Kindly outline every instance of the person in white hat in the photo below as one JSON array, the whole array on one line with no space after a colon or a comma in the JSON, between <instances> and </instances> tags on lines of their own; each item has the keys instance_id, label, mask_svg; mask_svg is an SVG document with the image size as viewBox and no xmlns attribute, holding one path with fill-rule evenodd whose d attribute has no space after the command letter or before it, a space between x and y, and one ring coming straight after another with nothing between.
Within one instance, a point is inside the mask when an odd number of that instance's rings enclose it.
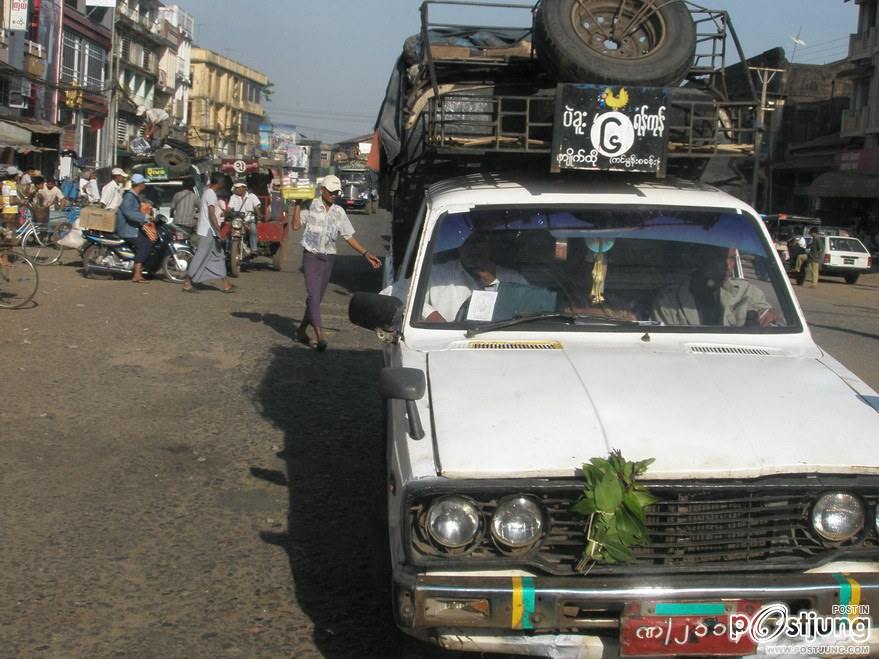
<instances>
[{"instance_id":1,"label":"person in white hat","mask_svg":"<svg viewBox=\"0 0 879 659\"><path fill-rule=\"evenodd\" d=\"M114 168L111 172L112 179L101 190L100 204L105 208L113 210L117 210L121 204L124 190L124 183L128 176L122 168Z\"/></svg>"},{"instance_id":2,"label":"person in white hat","mask_svg":"<svg viewBox=\"0 0 879 659\"><path fill-rule=\"evenodd\" d=\"M232 194L228 203L228 209L234 211L244 213L244 219L248 226L249 247L252 253L256 253L258 246L258 242L257 227L258 215L261 203L258 197L253 193L248 191L248 187L246 181L237 181L232 184Z\"/></svg>"},{"instance_id":3,"label":"person in white hat","mask_svg":"<svg viewBox=\"0 0 879 659\"><path fill-rule=\"evenodd\" d=\"M320 198L313 200L308 211L302 211L298 201L294 209L293 230L297 231L305 224L301 243L303 248L303 270L307 293L306 310L297 331L297 340L320 351L326 350L327 343L323 333L320 306L331 275L338 237L340 236L375 269L381 268L381 260L367 251L353 236L355 231L344 209L334 203L342 187L338 176L330 175L323 178L320 188ZM309 324L314 328L315 338L310 337L307 331Z\"/></svg>"}]
</instances>

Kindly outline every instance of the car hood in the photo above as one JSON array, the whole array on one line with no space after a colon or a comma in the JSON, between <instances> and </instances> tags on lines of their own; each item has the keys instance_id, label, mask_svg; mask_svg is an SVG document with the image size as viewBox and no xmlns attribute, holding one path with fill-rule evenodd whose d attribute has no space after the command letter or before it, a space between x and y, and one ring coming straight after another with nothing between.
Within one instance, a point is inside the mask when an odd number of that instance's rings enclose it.
<instances>
[{"instance_id":1,"label":"car hood","mask_svg":"<svg viewBox=\"0 0 879 659\"><path fill-rule=\"evenodd\" d=\"M621 349L566 349L557 344L551 349L462 349L431 352L428 357L429 390L439 471L448 478L537 477L572 476L582 463L618 448L629 460L656 458L648 473L651 478L711 477L752 477L781 473L879 473L879 413L819 359L767 351L763 354L699 354L687 347L672 351Z\"/></svg>"}]
</instances>

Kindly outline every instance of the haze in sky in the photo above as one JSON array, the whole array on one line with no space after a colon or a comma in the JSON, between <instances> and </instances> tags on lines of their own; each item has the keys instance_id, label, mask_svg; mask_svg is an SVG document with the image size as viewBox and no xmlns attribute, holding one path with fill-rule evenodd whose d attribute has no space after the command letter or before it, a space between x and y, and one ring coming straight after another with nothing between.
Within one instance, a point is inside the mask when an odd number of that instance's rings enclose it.
<instances>
[{"instance_id":1,"label":"haze in sky","mask_svg":"<svg viewBox=\"0 0 879 659\"><path fill-rule=\"evenodd\" d=\"M294 124L306 136L334 142L371 132L394 63L406 37L419 31L419 0L177 0L180 5L196 17L196 43L264 72L274 84L274 95L267 107L272 122ZM795 62L821 64L846 57L849 34L856 30L857 5L839 0L700 0L699 4L729 11L747 57L781 45ZM432 5L436 20L449 23L530 26L529 10L489 10L482 8ZM806 45L796 45L792 39L797 36Z\"/></svg>"}]
</instances>

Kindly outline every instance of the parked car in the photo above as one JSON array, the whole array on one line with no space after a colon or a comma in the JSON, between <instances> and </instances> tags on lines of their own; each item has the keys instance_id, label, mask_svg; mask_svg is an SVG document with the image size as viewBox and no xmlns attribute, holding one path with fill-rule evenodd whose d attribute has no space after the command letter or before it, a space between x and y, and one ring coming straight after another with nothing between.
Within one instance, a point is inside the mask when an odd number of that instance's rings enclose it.
<instances>
[{"instance_id":1,"label":"parked car","mask_svg":"<svg viewBox=\"0 0 879 659\"><path fill-rule=\"evenodd\" d=\"M848 236L831 235L833 236L818 236L823 243L823 261L820 268L820 275L825 276L843 276L847 284L855 284L862 273L869 272L872 267L872 258L868 250L859 239Z\"/></svg>"}]
</instances>

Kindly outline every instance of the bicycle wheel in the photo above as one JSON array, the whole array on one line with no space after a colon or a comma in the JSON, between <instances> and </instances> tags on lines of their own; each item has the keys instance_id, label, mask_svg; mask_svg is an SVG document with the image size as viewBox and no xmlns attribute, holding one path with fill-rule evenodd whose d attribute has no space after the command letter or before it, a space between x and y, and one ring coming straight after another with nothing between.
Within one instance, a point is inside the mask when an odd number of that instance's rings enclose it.
<instances>
[{"instance_id":1,"label":"bicycle wheel","mask_svg":"<svg viewBox=\"0 0 879 659\"><path fill-rule=\"evenodd\" d=\"M8 251L0 253L0 308L18 308L26 304L32 299L38 289L38 274L34 265L23 255L17 252Z\"/></svg>"},{"instance_id":2,"label":"bicycle wheel","mask_svg":"<svg viewBox=\"0 0 879 659\"><path fill-rule=\"evenodd\" d=\"M64 234L47 226L33 225L32 230L26 233L22 238L21 245L24 253L35 265L49 265L57 263L60 259L64 248L57 242Z\"/></svg>"}]
</instances>

